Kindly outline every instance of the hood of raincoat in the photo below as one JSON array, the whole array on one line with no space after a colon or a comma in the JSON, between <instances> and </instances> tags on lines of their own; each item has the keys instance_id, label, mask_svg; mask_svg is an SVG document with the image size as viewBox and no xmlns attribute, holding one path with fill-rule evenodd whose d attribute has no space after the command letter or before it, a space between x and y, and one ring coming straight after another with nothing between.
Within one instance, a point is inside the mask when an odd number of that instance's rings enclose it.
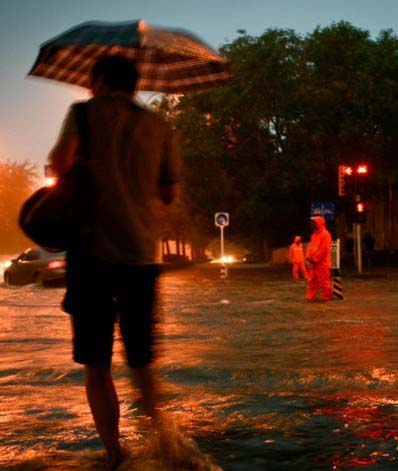
<instances>
[{"instance_id":1,"label":"hood of raincoat","mask_svg":"<svg viewBox=\"0 0 398 471\"><path fill-rule=\"evenodd\" d=\"M315 231L318 232L325 228L326 224L324 217L320 216L315 216L310 219L313 220L315 225Z\"/></svg>"}]
</instances>

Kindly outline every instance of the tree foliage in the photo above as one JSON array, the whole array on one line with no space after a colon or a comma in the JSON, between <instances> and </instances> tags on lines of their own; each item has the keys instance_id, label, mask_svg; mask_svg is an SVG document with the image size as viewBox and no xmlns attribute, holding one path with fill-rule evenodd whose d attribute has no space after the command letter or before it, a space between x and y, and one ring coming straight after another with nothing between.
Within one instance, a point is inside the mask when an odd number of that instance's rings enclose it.
<instances>
[{"instance_id":1,"label":"tree foliage","mask_svg":"<svg viewBox=\"0 0 398 471\"><path fill-rule=\"evenodd\" d=\"M37 179L36 166L30 162L26 161L22 163L3 161L0 160L0 217L2 222L0 226L0 253L12 253L26 248L30 242L23 234L19 228L17 223L19 211L22 204L32 192Z\"/></svg>"},{"instance_id":2,"label":"tree foliage","mask_svg":"<svg viewBox=\"0 0 398 471\"><path fill-rule=\"evenodd\" d=\"M393 192L398 185L398 39L392 31L382 31L375 40L366 32L344 21L324 28L319 27L304 37L291 30L269 29L256 38L242 31L238 38L222 47L220 53L231 62L233 78L229 86L186 96L162 104L169 118L181 134L184 160L184 187L183 200L196 228L204 238L212 236L212 214L218 210L230 211L233 223L230 230L234 237L252 244L265 240L272 245L286 244L291 238L293 232L306 233L310 202L318 200L337 201L337 167L340 163L364 160L371 164L378 181L374 196L383 197L384 187Z\"/></svg>"}]
</instances>

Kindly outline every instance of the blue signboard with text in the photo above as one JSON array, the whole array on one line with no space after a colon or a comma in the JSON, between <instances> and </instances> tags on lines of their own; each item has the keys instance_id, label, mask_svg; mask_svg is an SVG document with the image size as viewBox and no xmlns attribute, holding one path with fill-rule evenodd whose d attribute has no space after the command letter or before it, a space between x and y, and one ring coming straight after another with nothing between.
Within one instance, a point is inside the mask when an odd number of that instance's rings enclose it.
<instances>
[{"instance_id":1,"label":"blue signboard with text","mask_svg":"<svg viewBox=\"0 0 398 471\"><path fill-rule=\"evenodd\" d=\"M316 216L322 216L324 217L326 221L333 221L334 219L334 203L332 202L315 202L311 204L311 217Z\"/></svg>"}]
</instances>

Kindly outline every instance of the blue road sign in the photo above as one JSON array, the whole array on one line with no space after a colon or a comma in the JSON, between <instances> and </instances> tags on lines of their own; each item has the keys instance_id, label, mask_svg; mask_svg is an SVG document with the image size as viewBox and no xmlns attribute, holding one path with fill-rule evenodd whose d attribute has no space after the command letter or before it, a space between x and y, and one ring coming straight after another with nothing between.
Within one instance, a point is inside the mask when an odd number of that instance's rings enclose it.
<instances>
[{"instance_id":1,"label":"blue road sign","mask_svg":"<svg viewBox=\"0 0 398 471\"><path fill-rule=\"evenodd\" d=\"M219 213L215 213L215 225L219 227L224 227L229 225L229 213L225 212L221 212Z\"/></svg>"},{"instance_id":2,"label":"blue road sign","mask_svg":"<svg viewBox=\"0 0 398 471\"><path fill-rule=\"evenodd\" d=\"M330 202L315 202L311 204L311 216L322 216L328 221L333 221L334 219L334 203Z\"/></svg>"}]
</instances>

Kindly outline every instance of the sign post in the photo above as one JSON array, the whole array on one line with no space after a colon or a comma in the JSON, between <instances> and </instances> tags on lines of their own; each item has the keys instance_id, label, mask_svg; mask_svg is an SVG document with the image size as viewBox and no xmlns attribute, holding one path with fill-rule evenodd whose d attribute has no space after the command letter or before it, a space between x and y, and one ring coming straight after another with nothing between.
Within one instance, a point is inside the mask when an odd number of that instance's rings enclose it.
<instances>
[{"instance_id":1,"label":"sign post","mask_svg":"<svg viewBox=\"0 0 398 471\"><path fill-rule=\"evenodd\" d=\"M215 213L215 225L220 228L220 243L221 253L221 257L220 278L226 278L228 273L226 264L224 260L224 227L229 226L229 213L225 212Z\"/></svg>"}]
</instances>

